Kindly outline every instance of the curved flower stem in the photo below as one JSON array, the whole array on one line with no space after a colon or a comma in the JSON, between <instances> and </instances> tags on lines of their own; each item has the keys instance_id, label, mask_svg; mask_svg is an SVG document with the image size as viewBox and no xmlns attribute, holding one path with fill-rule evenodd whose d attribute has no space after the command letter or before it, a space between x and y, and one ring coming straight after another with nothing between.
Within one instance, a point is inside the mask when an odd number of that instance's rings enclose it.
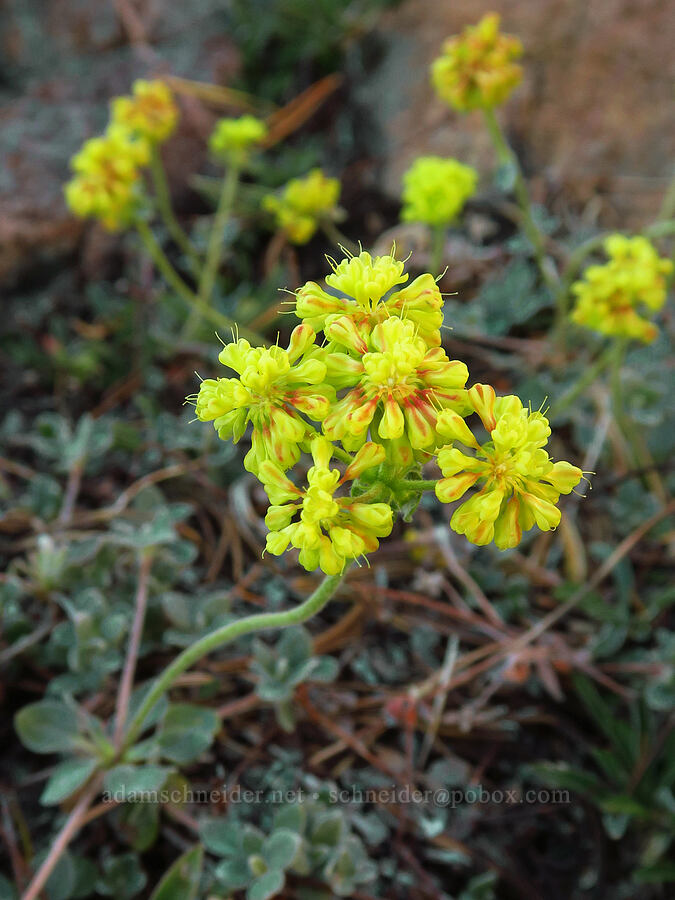
<instances>
[{"instance_id":1,"label":"curved flower stem","mask_svg":"<svg viewBox=\"0 0 675 900\"><path fill-rule=\"evenodd\" d=\"M240 169L237 165L231 164L227 170L222 182L220 197L210 232L205 263L199 283L198 293L201 303L204 307L209 305L221 259L224 235L228 219L231 213L237 189Z\"/></svg>"},{"instance_id":2,"label":"curved flower stem","mask_svg":"<svg viewBox=\"0 0 675 900\"><path fill-rule=\"evenodd\" d=\"M444 226L437 226L432 227L432 242L430 266L434 277L436 278L441 274L440 270L443 263L443 258L445 246L445 240L446 230Z\"/></svg>"},{"instance_id":3,"label":"curved flower stem","mask_svg":"<svg viewBox=\"0 0 675 900\"><path fill-rule=\"evenodd\" d=\"M172 208L169 189L165 172L158 147L153 145L151 153L150 168L156 195L157 207L169 233L177 245L189 258L195 274L199 273L201 266L200 258L185 232L177 220Z\"/></svg>"},{"instance_id":4,"label":"curved flower stem","mask_svg":"<svg viewBox=\"0 0 675 900\"><path fill-rule=\"evenodd\" d=\"M157 677L138 710L129 723L121 747L121 753L132 745L143 729L145 720L155 704L168 691L179 676L206 655L243 635L270 629L286 627L304 622L320 611L331 599L345 576L347 568L341 574L324 577L321 583L306 601L288 611L255 614L227 624L204 636L185 650Z\"/></svg>"},{"instance_id":5,"label":"curved flower stem","mask_svg":"<svg viewBox=\"0 0 675 900\"><path fill-rule=\"evenodd\" d=\"M487 108L483 110L485 122L495 148L500 164L513 166L515 179L514 192L521 212L523 229L533 248L536 262L544 282L555 295L558 287L558 280L555 270L546 255L545 238L534 220L528 188L519 163L517 156L508 143L495 114L494 109Z\"/></svg>"},{"instance_id":6,"label":"curved flower stem","mask_svg":"<svg viewBox=\"0 0 675 900\"><path fill-rule=\"evenodd\" d=\"M204 304L199 296L194 293L178 274L164 253L150 228L145 221L139 219L136 223L137 231L152 260L165 280L196 315L202 315L214 325L226 331L236 333L245 338L255 345L266 345L265 339L256 332L238 324L228 317Z\"/></svg>"}]
</instances>

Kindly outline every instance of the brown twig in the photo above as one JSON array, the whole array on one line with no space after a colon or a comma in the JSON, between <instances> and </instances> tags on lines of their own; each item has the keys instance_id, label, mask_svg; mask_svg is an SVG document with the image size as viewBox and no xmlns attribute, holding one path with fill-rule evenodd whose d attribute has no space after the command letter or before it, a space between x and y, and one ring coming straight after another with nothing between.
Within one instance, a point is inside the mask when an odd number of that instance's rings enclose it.
<instances>
[{"instance_id":1,"label":"brown twig","mask_svg":"<svg viewBox=\"0 0 675 900\"><path fill-rule=\"evenodd\" d=\"M78 801L71 811L64 825L39 869L26 891L22 896L21 900L37 900L54 868L72 840L84 823L91 804L98 793L102 782L102 775L97 775L83 792Z\"/></svg>"},{"instance_id":2,"label":"brown twig","mask_svg":"<svg viewBox=\"0 0 675 900\"><path fill-rule=\"evenodd\" d=\"M118 692L115 716L114 745L119 750L124 736L124 730L133 684L136 666L145 618L147 603L149 577L152 564L152 554L144 553L141 560L135 603L135 609L132 627L130 632L128 648Z\"/></svg>"}]
</instances>

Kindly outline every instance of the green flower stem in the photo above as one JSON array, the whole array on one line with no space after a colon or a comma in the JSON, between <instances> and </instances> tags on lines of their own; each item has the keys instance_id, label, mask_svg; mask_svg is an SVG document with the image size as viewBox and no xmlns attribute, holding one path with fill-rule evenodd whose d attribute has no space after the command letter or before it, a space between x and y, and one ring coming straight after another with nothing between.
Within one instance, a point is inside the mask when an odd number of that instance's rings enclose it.
<instances>
[{"instance_id":1,"label":"green flower stem","mask_svg":"<svg viewBox=\"0 0 675 900\"><path fill-rule=\"evenodd\" d=\"M443 263L443 257L445 246L445 241L446 231L445 226L437 225L432 228L432 241L430 267L435 278L441 274L440 270Z\"/></svg>"},{"instance_id":2,"label":"green flower stem","mask_svg":"<svg viewBox=\"0 0 675 900\"><path fill-rule=\"evenodd\" d=\"M171 205L170 194L165 172L158 147L153 145L151 153L150 168L154 186L158 210L169 233L175 242L190 260L194 272L199 273L201 266L201 261L195 249L176 218Z\"/></svg>"},{"instance_id":3,"label":"green flower stem","mask_svg":"<svg viewBox=\"0 0 675 900\"><path fill-rule=\"evenodd\" d=\"M217 649L244 635L265 630L287 627L305 622L328 604L345 576L347 569L340 574L324 577L321 583L306 601L287 611L254 614L225 625L202 637L176 657L173 661L156 679L140 707L128 725L122 746L122 752L133 744L143 729L144 722L154 706L171 687L177 678L203 657Z\"/></svg>"},{"instance_id":4,"label":"green flower stem","mask_svg":"<svg viewBox=\"0 0 675 900\"><path fill-rule=\"evenodd\" d=\"M220 197L210 232L206 255L206 259L199 284L198 292L201 303L204 307L209 306L218 270L220 265L225 229L232 210L239 180L240 167L231 162L222 181Z\"/></svg>"},{"instance_id":5,"label":"green flower stem","mask_svg":"<svg viewBox=\"0 0 675 900\"><path fill-rule=\"evenodd\" d=\"M615 349L613 344L604 350L590 366L586 367L576 382L552 404L547 413L547 418L552 419L565 411L604 370L614 363Z\"/></svg>"},{"instance_id":6,"label":"green flower stem","mask_svg":"<svg viewBox=\"0 0 675 900\"><path fill-rule=\"evenodd\" d=\"M397 491L406 490L419 493L435 490L437 480L420 480L396 479L386 483L390 488Z\"/></svg>"},{"instance_id":7,"label":"green flower stem","mask_svg":"<svg viewBox=\"0 0 675 900\"><path fill-rule=\"evenodd\" d=\"M544 282L555 295L558 287L558 279L546 255L545 242L544 236L534 220L529 193L517 156L508 143L495 114L494 108L487 108L483 110L485 122L495 148L500 164L513 166L515 176L514 190L522 218L523 229L533 248L535 259Z\"/></svg>"},{"instance_id":8,"label":"green flower stem","mask_svg":"<svg viewBox=\"0 0 675 900\"><path fill-rule=\"evenodd\" d=\"M263 337L256 332L239 325L235 321L204 304L199 296L193 292L178 274L164 253L150 228L144 220L139 219L136 223L137 231L152 260L165 280L176 292L192 311L198 315L202 315L213 324L226 332L230 331L244 337L254 345L263 345L267 343Z\"/></svg>"}]
</instances>

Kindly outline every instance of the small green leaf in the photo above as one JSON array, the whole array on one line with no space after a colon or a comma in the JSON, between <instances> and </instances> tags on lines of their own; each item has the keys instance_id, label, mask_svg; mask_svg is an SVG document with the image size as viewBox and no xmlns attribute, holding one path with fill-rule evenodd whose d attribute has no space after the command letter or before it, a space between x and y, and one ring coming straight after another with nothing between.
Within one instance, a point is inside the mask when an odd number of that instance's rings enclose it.
<instances>
[{"instance_id":1,"label":"small green leaf","mask_svg":"<svg viewBox=\"0 0 675 900\"><path fill-rule=\"evenodd\" d=\"M285 881L285 876L283 871L272 869L255 879L248 889L247 894L247 900L267 900L277 895L283 889Z\"/></svg>"},{"instance_id":2,"label":"small green leaf","mask_svg":"<svg viewBox=\"0 0 675 900\"><path fill-rule=\"evenodd\" d=\"M199 887L203 864L204 851L201 845L197 844L181 856L170 868L165 874L151 896L150 900L192 900L196 898Z\"/></svg>"},{"instance_id":3,"label":"small green leaf","mask_svg":"<svg viewBox=\"0 0 675 900\"><path fill-rule=\"evenodd\" d=\"M122 802L128 801L137 802L144 799L154 802L165 781L168 774L173 770L169 767L154 765L147 765L140 767L125 764L121 764L111 769L106 773L104 781L104 791L113 796L110 798Z\"/></svg>"},{"instance_id":4,"label":"small green leaf","mask_svg":"<svg viewBox=\"0 0 675 900\"><path fill-rule=\"evenodd\" d=\"M237 823L229 821L223 818L207 819L201 823L199 831L202 842L209 851L219 856L232 857L241 849L241 826Z\"/></svg>"},{"instance_id":5,"label":"small green leaf","mask_svg":"<svg viewBox=\"0 0 675 900\"><path fill-rule=\"evenodd\" d=\"M30 704L19 711L15 717L15 728L24 746L37 753L68 752L76 746L78 739L78 722L75 710L60 701L47 699Z\"/></svg>"},{"instance_id":6,"label":"small green leaf","mask_svg":"<svg viewBox=\"0 0 675 900\"><path fill-rule=\"evenodd\" d=\"M112 856L104 857L103 864L103 875L98 881L96 887L97 892L106 896L110 896L117 900L128 900L136 895L145 887L147 880L145 872L141 869L138 857L135 853L125 853L118 856Z\"/></svg>"},{"instance_id":7,"label":"small green leaf","mask_svg":"<svg viewBox=\"0 0 675 900\"><path fill-rule=\"evenodd\" d=\"M51 775L40 798L41 804L45 806L56 805L70 796L84 784L97 767L97 761L91 758L81 759L68 759L56 766Z\"/></svg>"},{"instance_id":8,"label":"small green leaf","mask_svg":"<svg viewBox=\"0 0 675 900\"><path fill-rule=\"evenodd\" d=\"M220 725L218 717L213 710L189 704L173 704L169 708L164 718L158 737L161 754L164 758L180 764L186 764L193 761L209 748Z\"/></svg>"},{"instance_id":9,"label":"small green leaf","mask_svg":"<svg viewBox=\"0 0 675 900\"><path fill-rule=\"evenodd\" d=\"M276 812L273 821L273 830L286 829L299 833L304 831L306 820L306 810L300 803L284 805Z\"/></svg>"},{"instance_id":10,"label":"small green leaf","mask_svg":"<svg viewBox=\"0 0 675 900\"><path fill-rule=\"evenodd\" d=\"M311 840L312 844L321 844L335 847L339 844L343 836L345 822L342 814L339 810L322 813L317 819L317 822L311 833Z\"/></svg>"},{"instance_id":11,"label":"small green leaf","mask_svg":"<svg viewBox=\"0 0 675 900\"><path fill-rule=\"evenodd\" d=\"M278 829L265 840L262 849L262 854L269 869L284 870L291 866L303 841L298 833L289 829Z\"/></svg>"}]
</instances>

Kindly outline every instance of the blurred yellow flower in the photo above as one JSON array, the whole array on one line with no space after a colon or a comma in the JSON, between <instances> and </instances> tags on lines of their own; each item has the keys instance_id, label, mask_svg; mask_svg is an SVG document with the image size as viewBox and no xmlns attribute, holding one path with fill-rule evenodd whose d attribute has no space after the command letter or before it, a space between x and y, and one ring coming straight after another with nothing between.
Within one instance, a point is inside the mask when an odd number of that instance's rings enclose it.
<instances>
[{"instance_id":1,"label":"blurred yellow flower","mask_svg":"<svg viewBox=\"0 0 675 900\"><path fill-rule=\"evenodd\" d=\"M67 204L77 217L98 219L108 230L114 231L129 225L133 220L142 199L142 181L139 168L149 161L149 147L147 141L124 128L113 123L104 135L88 140L71 160L71 167L75 175L65 186L64 191Z\"/></svg>"},{"instance_id":2,"label":"blurred yellow flower","mask_svg":"<svg viewBox=\"0 0 675 900\"><path fill-rule=\"evenodd\" d=\"M223 118L218 121L209 139L209 148L213 155L234 165L241 165L245 163L252 149L263 142L268 132L267 127L263 121L251 115L245 115L238 118Z\"/></svg>"},{"instance_id":3,"label":"blurred yellow flower","mask_svg":"<svg viewBox=\"0 0 675 900\"><path fill-rule=\"evenodd\" d=\"M522 55L522 43L515 37L499 33L500 17L497 13L489 13L483 17L477 25L466 27L462 33L447 40L444 45L441 56L432 63L432 82L439 97L460 112L494 107L504 102L522 79L522 68L515 61Z\"/></svg>"},{"instance_id":4,"label":"blurred yellow flower","mask_svg":"<svg viewBox=\"0 0 675 900\"><path fill-rule=\"evenodd\" d=\"M455 220L461 212L468 198L474 194L478 179L478 174L474 169L454 159L430 156L417 158L403 177L403 206L401 217L403 221L426 223L431 226L444 226Z\"/></svg>"},{"instance_id":5,"label":"blurred yellow flower","mask_svg":"<svg viewBox=\"0 0 675 900\"><path fill-rule=\"evenodd\" d=\"M133 95L114 98L111 105L111 121L135 132L154 144L164 142L174 132L178 118L178 109L169 87L162 80L136 80L132 89Z\"/></svg>"},{"instance_id":6,"label":"blurred yellow flower","mask_svg":"<svg viewBox=\"0 0 675 900\"><path fill-rule=\"evenodd\" d=\"M576 304L571 316L574 322L606 335L636 339L646 343L651 342L658 333L657 326L639 313L642 307L649 311L657 311L663 306L666 296L666 276L674 269L671 261L660 257L650 241L641 236L630 238L616 234L608 237L603 246L609 259L606 264L587 267L582 279L573 284L571 290L576 298Z\"/></svg>"},{"instance_id":7,"label":"blurred yellow flower","mask_svg":"<svg viewBox=\"0 0 675 900\"><path fill-rule=\"evenodd\" d=\"M338 179L327 177L320 168L315 168L303 177L290 180L280 194L269 194L263 198L263 208L275 217L277 228L284 232L291 242L297 244L307 243L315 233L323 221L337 218L339 211L337 206L340 194L340 183Z\"/></svg>"}]
</instances>

